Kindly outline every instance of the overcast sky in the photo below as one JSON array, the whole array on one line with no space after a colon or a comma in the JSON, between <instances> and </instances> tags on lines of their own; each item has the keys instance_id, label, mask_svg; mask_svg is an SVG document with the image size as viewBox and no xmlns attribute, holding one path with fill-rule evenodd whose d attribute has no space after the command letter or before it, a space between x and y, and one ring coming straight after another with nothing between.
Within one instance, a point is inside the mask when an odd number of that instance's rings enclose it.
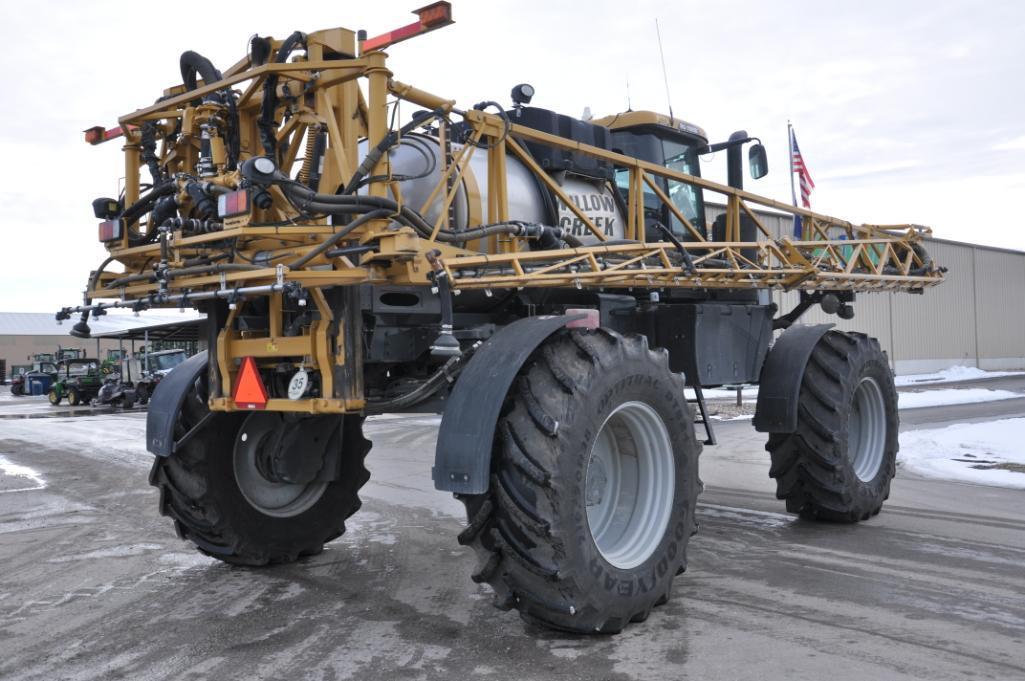
<instances>
[{"instance_id":1,"label":"overcast sky","mask_svg":"<svg viewBox=\"0 0 1025 681\"><path fill-rule=\"evenodd\" d=\"M763 139L769 151L770 175L747 188L789 202L786 124L791 119L816 186L813 209L857 222L927 224L941 237L1025 250L1025 220L1020 211L1025 192L1025 1L994 2L877 0L849 3L800 0L695 2L601 1L576 2L455 0L455 25L392 48L390 66L396 78L468 105L490 98L506 103L511 85L529 81L538 91L532 104L579 116L586 105L597 117L627 109L627 82L633 109L667 110L655 32L655 17L660 21L674 114L703 126L714 142L741 128ZM95 124L114 126L119 115L147 105L179 79L178 55L187 48L201 52L223 70L242 56L252 33L277 36L342 25L376 34L412 21L409 10L427 1L195 3L191 16L184 1L158 16L147 3L32 1L5 15L3 107L0 114L0 224L4 241L0 288L0 310L47 311L79 302L87 273L104 257L89 204L93 197L117 195L122 159L117 142L89 148L80 131ZM706 157L705 176L723 180L725 158Z\"/></svg>"}]
</instances>

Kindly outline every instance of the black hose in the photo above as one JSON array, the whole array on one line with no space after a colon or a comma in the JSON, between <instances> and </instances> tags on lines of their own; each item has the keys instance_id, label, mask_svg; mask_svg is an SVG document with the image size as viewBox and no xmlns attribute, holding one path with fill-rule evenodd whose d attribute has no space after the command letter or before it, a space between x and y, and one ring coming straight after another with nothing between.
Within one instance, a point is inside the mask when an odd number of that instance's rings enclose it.
<instances>
[{"instance_id":1,"label":"black hose","mask_svg":"<svg viewBox=\"0 0 1025 681\"><path fill-rule=\"evenodd\" d=\"M398 140L398 146L406 145L414 149L421 155L425 162L424 170L414 175L393 174L389 176L367 176L360 180L357 190L374 181L385 181L389 180L403 182L415 180L430 176L437 167L437 158L418 135L406 135ZM311 182L311 188L315 188Z\"/></svg>"},{"instance_id":2,"label":"black hose","mask_svg":"<svg viewBox=\"0 0 1025 681\"><path fill-rule=\"evenodd\" d=\"M226 170L233 171L237 169L241 151L239 114L235 95L229 91L225 91L225 95L227 100L228 117L226 129L227 147L227 159Z\"/></svg>"},{"instance_id":3,"label":"black hose","mask_svg":"<svg viewBox=\"0 0 1025 681\"><path fill-rule=\"evenodd\" d=\"M228 110L228 116L225 134L227 145L227 170L236 170L240 151L239 115L235 98L229 87L224 89L204 96L203 101L225 104ZM197 73L202 77L206 85L222 80L224 76L213 64L209 59L193 51L186 51L181 55L180 66L183 82L188 92L197 88Z\"/></svg>"},{"instance_id":4,"label":"black hose","mask_svg":"<svg viewBox=\"0 0 1025 681\"><path fill-rule=\"evenodd\" d=\"M190 50L183 53L180 58L180 67L183 83L188 91L197 89L197 73L201 76L206 86L221 80L223 77L220 71L216 69L210 60L199 53ZM217 93L212 93L205 96L204 101L221 101L221 95Z\"/></svg>"},{"instance_id":5,"label":"black hose","mask_svg":"<svg viewBox=\"0 0 1025 681\"><path fill-rule=\"evenodd\" d=\"M312 249L308 252L288 265L289 269L296 269L301 267L311 260L329 249L340 240L357 228L370 221L376 219L387 218L393 213L385 209L377 209L364 214L357 218L334 234L316 247Z\"/></svg>"},{"instance_id":6,"label":"black hose","mask_svg":"<svg viewBox=\"0 0 1025 681\"><path fill-rule=\"evenodd\" d=\"M175 183L167 181L154 187L148 192L142 196L134 203L121 212L120 218L126 222L126 226L131 225L143 215L149 211L151 204L161 197L175 193L177 189Z\"/></svg>"},{"instance_id":7,"label":"black hose","mask_svg":"<svg viewBox=\"0 0 1025 681\"><path fill-rule=\"evenodd\" d=\"M194 266L175 269L169 269L163 274L166 278L171 279L179 277L206 274L218 274L224 272L231 272L252 271L265 268L261 266L229 263ZM105 287L109 289L116 288L129 284L141 282L153 283L158 280L156 273L140 273L120 278L109 282Z\"/></svg>"},{"instance_id":8,"label":"black hose","mask_svg":"<svg viewBox=\"0 0 1025 681\"><path fill-rule=\"evenodd\" d=\"M262 145L266 155L277 161L277 148L276 133L277 125L275 117L278 102L277 95L278 74L272 73L267 75L264 81L261 114L257 124ZM296 31L283 41L275 56L274 63L284 63L292 52L300 45L305 48L306 42L306 35L300 31Z\"/></svg>"},{"instance_id":9,"label":"black hose","mask_svg":"<svg viewBox=\"0 0 1025 681\"><path fill-rule=\"evenodd\" d=\"M178 190L176 184L172 181L166 181L156 186L123 211L120 215L126 229L132 226L146 213L153 210L146 232L133 237L129 234L129 245L134 247L148 243L155 237L158 227L167 219L173 217L178 209L172 195Z\"/></svg>"},{"instance_id":10,"label":"black hose","mask_svg":"<svg viewBox=\"0 0 1025 681\"><path fill-rule=\"evenodd\" d=\"M253 35L250 41L250 59L252 67L256 67L261 66L266 63L270 56L272 48L271 39Z\"/></svg>"},{"instance_id":11,"label":"black hose","mask_svg":"<svg viewBox=\"0 0 1025 681\"><path fill-rule=\"evenodd\" d=\"M462 367L464 357L455 356L450 358L442 367L412 390L397 397L380 400L368 400L366 406L368 413L382 413L411 407L423 402L432 396L448 383L454 381Z\"/></svg>"},{"instance_id":12,"label":"black hose","mask_svg":"<svg viewBox=\"0 0 1025 681\"><path fill-rule=\"evenodd\" d=\"M177 214L177 203L174 195L161 197L157 200L151 214L151 221L153 224L160 225L164 224L167 220L175 218Z\"/></svg>"},{"instance_id":13,"label":"black hose","mask_svg":"<svg viewBox=\"0 0 1025 681\"><path fill-rule=\"evenodd\" d=\"M95 289L102 274L106 266L110 264L115 259L113 255L106 258L92 274L89 281L86 293L84 297L84 305L88 306L92 304L92 300L87 293ZM88 309L82 311L79 324L87 324L90 314ZM62 319L59 315L57 319Z\"/></svg>"},{"instance_id":14,"label":"black hose","mask_svg":"<svg viewBox=\"0 0 1025 681\"><path fill-rule=\"evenodd\" d=\"M460 344L453 334L454 327L453 296L448 274L441 263L439 250L435 249L426 253L426 257L433 269L433 278L437 288L437 292L440 304L440 332L430 347L432 357L447 357L460 356L462 352Z\"/></svg>"},{"instance_id":15,"label":"black hose","mask_svg":"<svg viewBox=\"0 0 1025 681\"><path fill-rule=\"evenodd\" d=\"M163 180L163 173L159 163L159 158L156 153L156 141L157 123L154 121L149 121L141 126L140 135L141 159L147 166L153 181L153 185L160 184Z\"/></svg>"},{"instance_id":16,"label":"black hose","mask_svg":"<svg viewBox=\"0 0 1025 681\"><path fill-rule=\"evenodd\" d=\"M683 269L686 275L691 275L694 273L694 263L689 253L678 239L669 228L657 221L652 224L656 229L660 230L679 252L683 260Z\"/></svg>"},{"instance_id":17,"label":"black hose","mask_svg":"<svg viewBox=\"0 0 1025 681\"><path fill-rule=\"evenodd\" d=\"M437 110L433 111L421 111L416 113L411 120L396 131L389 131L368 153L350 180L338 194L353 195L361 185L362 181L373 169L384 155L404 136L409 134L416 128L424 125L431 119L444 115L444 111Z\"/></svg>"},{"instance_id":18,"label":"black hose","mask_svg":"<svg viewBox=\"0 0 1025 681\"><path fill-rule=\"evenodd\" d=\"M331 215L338 214L342 215L362 212L375 209L385 209L403 224L412 227L421 237L429 238L433 232L433 226L427 223L420 214L405 206L400 206L393 200L388 198L357 195L334 195L318 194L297 183L282 185L283 192L301 211ZM489 225L458 232L458 233L440 229L435 239L448 243L461 243L494 235L507 234L518 234L524 229L521 223L503 223L494 225Z\"/></svg>"},{"instance_id":19,"label":"black hose","mask_svg":"<svg viewBox=\"0 0 1025 681\"><path fill-rule=\"evenodd\" d=\"M507 113L504 108L500 103L493 101L485 101L474 105L473 109L483 111L489 107L493 107L497 109L499 115L503 122L503 132L501 137L496 141L489 143L477 142L476 147L489 150L496 147L508 137L511 129L511 122ZM466 142L469 138L470 132L469 126L466 131L468 136Z\"/></svg>"},{"instance_id":20,"label":"black hose","mask_svg":"<svg viewBox=\"0 0 1025 681\"><path fill-rule=\"evenodd\" d=\"M583 242L575 236L565 231L562 237L564 242L568 245L573 248L578 248L584 246Z\"/></svg>"}]
</instances>

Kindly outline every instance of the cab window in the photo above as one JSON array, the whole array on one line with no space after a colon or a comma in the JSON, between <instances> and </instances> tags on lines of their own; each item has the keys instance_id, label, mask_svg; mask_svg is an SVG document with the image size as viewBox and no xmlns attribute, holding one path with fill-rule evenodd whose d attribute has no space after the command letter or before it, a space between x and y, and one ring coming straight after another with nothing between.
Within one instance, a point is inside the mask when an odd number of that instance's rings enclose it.
<instances>
[{"instance_id":1,"label":"cab window","mask_svg":"<svg viewBox=\"0 0 1025 681\"><path fill-rule=\"evenodd\" d=\"M670 179L668 183L668 195L682 215L700 232L704 232L703 202L701 197L700 188L678 181ZM668 169L697 176L700 174L696 147L670 140L664 140L665 165ZM690 233L674 214L670 213L670 225L673 232L679 235Z\"/></svg>"}]
</instances>

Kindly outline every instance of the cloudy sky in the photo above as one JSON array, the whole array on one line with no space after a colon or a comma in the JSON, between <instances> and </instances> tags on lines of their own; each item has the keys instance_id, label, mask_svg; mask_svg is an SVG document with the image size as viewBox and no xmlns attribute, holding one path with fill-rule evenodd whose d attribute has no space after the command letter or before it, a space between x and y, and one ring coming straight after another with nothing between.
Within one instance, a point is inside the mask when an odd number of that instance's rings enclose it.
<instances>
[{"instance_id":1,"label":"cloudy sky","mask_svg":"<svg viewBox=\"0 0 1025 681\"><path fill-rule=\"evenodd\" d=\"M1025 250L1025 219L1019 209L1025 198L1025 3L1017 1L877 0L849 3L802 0L720 0L713 2L478 0L455 0L455 25L392 48L390 66L397 78L469 105L488 98L506 102L511 85L526 81L536 86L535 105L578 116L586 105L597 116L626 109L628 92L633 109L667 110L655 32L655 17L660 21L674 113L704 127L715 141L740 128L762 138L768 148L771 173L748 189L788 202L786 122L791 119L817 188L811 199L816 210L857 222L930 224L939 237ZM179 4L160 17L145 3L33 1L5 14L4 94L0 120L0 224L3 236L0 310L47 311L78 302L87 273L104 257L89 204L94 197L118 194L121 156L117 143L89 148L80 131L95 124L114 126L119 115L148 104L178 79L178 55L186 49L199 50L223 69L241 57L252 33L282 37L296 29L308 31L340 25L376 34L409 22L417 0L331 3L195 3L192 16ZM705 176L724 178L723 154L706 159Z\"/></svg>"}]
</instances>

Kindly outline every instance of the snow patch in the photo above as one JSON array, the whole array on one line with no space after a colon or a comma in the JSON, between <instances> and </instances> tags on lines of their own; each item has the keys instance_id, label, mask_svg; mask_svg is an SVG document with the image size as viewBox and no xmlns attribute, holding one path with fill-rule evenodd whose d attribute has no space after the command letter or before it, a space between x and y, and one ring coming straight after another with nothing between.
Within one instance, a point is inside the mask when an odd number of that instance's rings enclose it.
<instances>
[{"instance_id":1,"label":"snow patch","mask_svg":"<svg viewBox=\"0 0 1025 681\"><path fill-rule=\"evenodd\" d=\"M221 564L218 560L204 555L197 552L170 552L161 555L158 559L161 563L168 564L174 567L187 569L198 567L206 567Z\"/></svg>"},{"instance_id":2,"label":"snow patch","mask_svg":"<svg viewBox=\"0 0 1025 681\"><path fill-rule=\"evenodd\" d=\"M703 395L706 400L736 400L737 389L721 388L707 388L703 389ZM756 403L760 388L756 385L745 385L742 389L742 403ZM687 388L684 393L688 399L695 399L695 395L693 389Z\"/></svg>"},{"instance_id":3,"label":"snow patch","mask_svg":"<svg viewBox=\"0 0 1025 681\"><path fill-rule=\"evenodd\" d=\"M0 454L0 475L9 476L26 481L24 482L19 481L19 486L13 489L4 489L0 488L0 493L5 493L38 490L46 488L46 483L43 477L36 471L26 466L19 465L12 462L4 456Z\"/></svg>"},{"instance_id":4,"label":"snow patch","mask_svg":"<svg viewBox=\"0 0 1025 681\"><path fill-rule=\"evenodd\" d=\"M145 434L146 422L145 413L122 415L109 414L81 417L26 419L13 419L0 422L0 439L20 440L53 448L56 443L75 448L76 453L92 459L145 469L150 467L152 459L145 446Z\"/></svg>"},{"instance_id":5,"label":"snow patch","mask_svg":"<svg viewBox=\"0 0 1025 681\"><path fill-rule=\"evenodd\" d=\"M161 545L157 544L141 543L95 550L83 553L59 557L48 560L49 563L61 563L104 558L127 557L141 555L150 551L159 550L165 548Z\"/></svg>"},{"instance_id":6,"label":"snow patch","mask_svg":"<svg viewBox=\"0 0 1025 681\"><path fill-rule=\"evenodd\" d=\"M754 510L702 502L697 502L697 508L699 513L704 516L720 519L740 522L742 524L773 528L788 526L796 522L796 516L780 513Z\"/></svg>"},{"instance_id":7,"label":"snow patch","mask_svg":"<svg viewBox=\"0 0 1025 681\"><path fill-rule=\"evenodd\" d=\"M1025 489L1025 417L980 423L956 424L945 428L907 431L900 434L900 449L897 460L903 469L925 477L1020 489Z\"/></svg>"},{"instance_id":8,"label":"snow patch","mask_svg":"<svg viewBox=\"0 0 1025 681\"><path fill-rule=\"evenodd\" d=\"M941 406L967 404L1023 398L1025 394L1004 390L995 390L979 388L960 389L952 388L914 392L904 392L898 393L899 409L912 409Z\"/></svg>"},{"instance_id":9,"label":"snow patch","mask_svg":"<svg viewBox=\"0 0 1025 681\"><path fill-rule=\"evenodd\" d=\"M973 367L961 366L954 366L939 372L926 374L919 374L896 376L895 381L898 387L927 383L943 383L1013 376L1025 375L1025 372L991 371L987 371Z\"/></svg>"}]
</instances>

